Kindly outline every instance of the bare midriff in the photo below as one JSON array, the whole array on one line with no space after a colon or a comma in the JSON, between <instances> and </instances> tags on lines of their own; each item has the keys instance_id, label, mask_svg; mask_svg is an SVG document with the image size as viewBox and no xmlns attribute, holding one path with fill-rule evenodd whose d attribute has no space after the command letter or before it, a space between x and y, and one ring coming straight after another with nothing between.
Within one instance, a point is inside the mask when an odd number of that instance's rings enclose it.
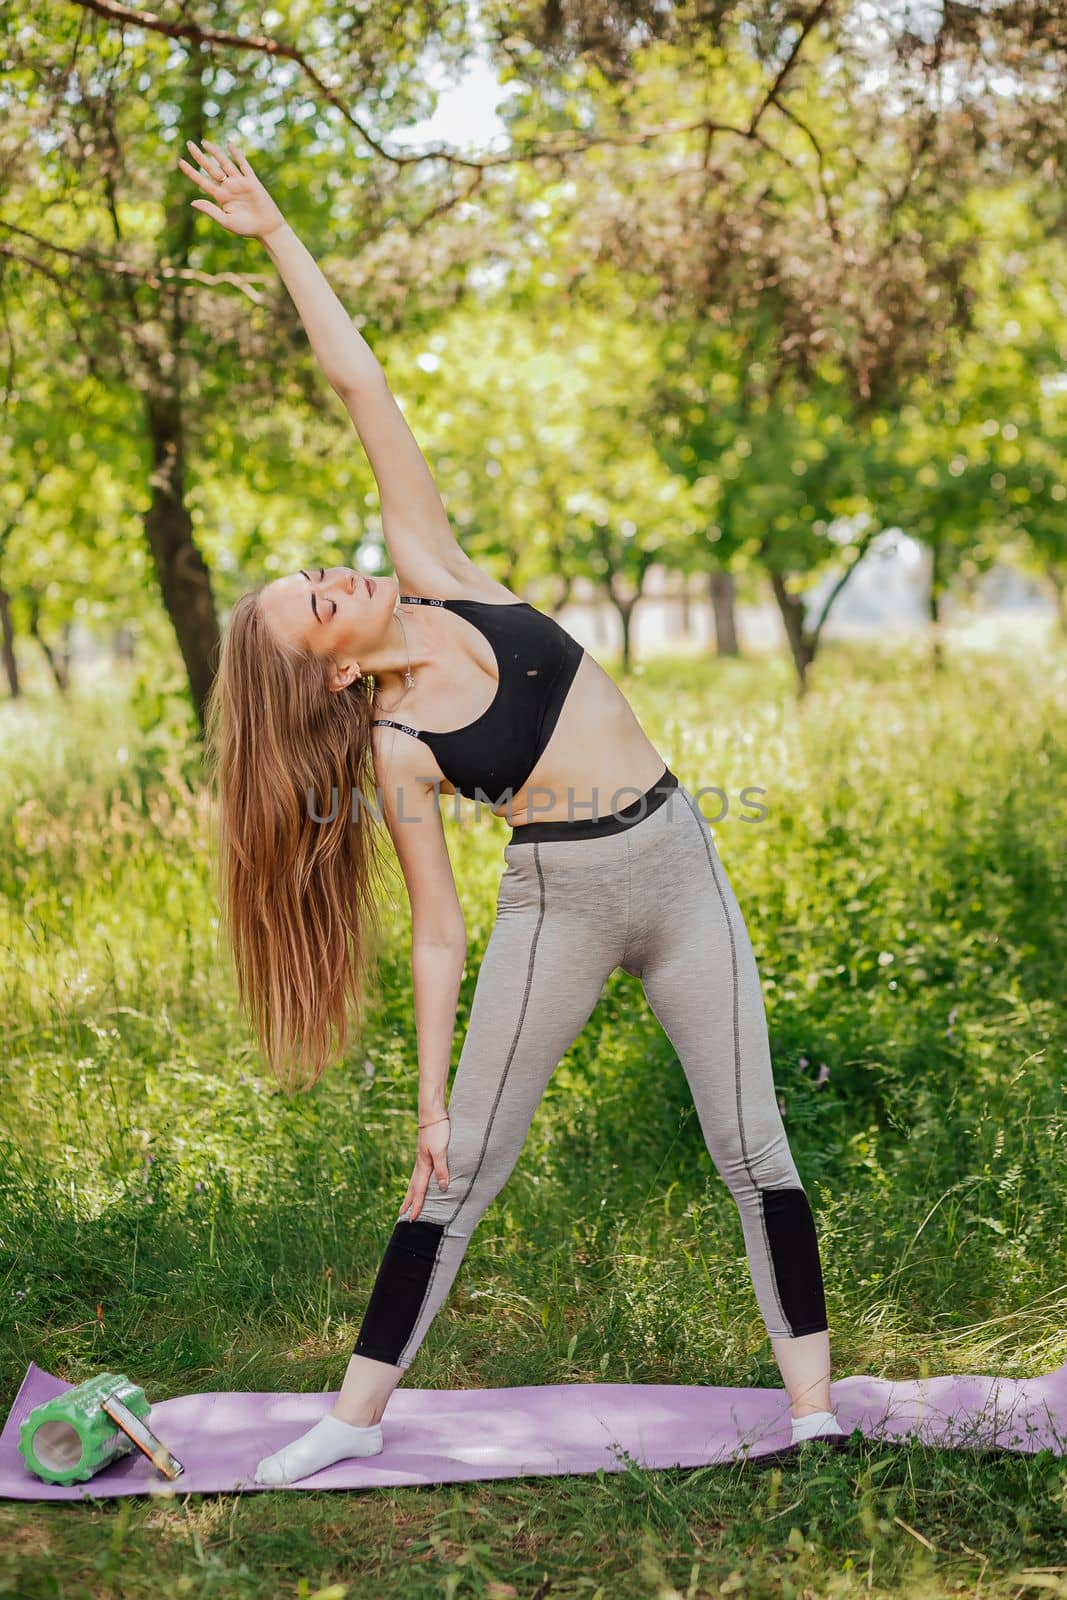
<instances>
[{"instance_id":1,"label":"bare midriff","mask_svg":"<svg viewBox=\"0 0 1067 1600\"><path fill-rule=\"evenodd\" d=\"M599 663L586 651L581 660L550 740L524 784L492 812L517 826L536 821L572 821L604 816L633 802L661 777L666 763L646 735L623 693ZM455 790L444 780L440 790L451 795Z\"/></svg>"}]
</instances>

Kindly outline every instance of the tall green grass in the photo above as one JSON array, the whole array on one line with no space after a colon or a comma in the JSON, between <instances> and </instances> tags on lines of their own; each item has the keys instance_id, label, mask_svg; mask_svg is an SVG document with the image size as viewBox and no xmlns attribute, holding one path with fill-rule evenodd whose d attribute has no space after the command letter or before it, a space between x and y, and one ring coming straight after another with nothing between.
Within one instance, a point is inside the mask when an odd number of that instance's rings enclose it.
<instances>
[{"instance_id":1,"label":"tall green grass","mask_svg":"<svg viewBox=\"0 0 1067 1600\"><path fill-rule=\"evenodd\" d=\"M651 661L624 684L641 721L681 781L729 796L716 841L747 918L764 983L779 1099L823 1245L835 1373L1042 1372L1067 1360L1067 1211L1063 988L1067 934L1062 659L1049 651L955 652L939 675L917 649L836 646L820 661L813 694L799 707L783 662ZM30 1359L75 1381L104 1368L128 1372L156 1399L201 1388L336 1389L414 1162L417 1073L404 889L397 869L373 1015L365 1033L310 1095L288 1101L264 1075L238 1010L212 892L211 811L181 708L100 693L0 708L5 1089L0 1130L0 1397L8 1404ZM296 1594L301 1575L381 1596L531 1593L550 1570L553 1595L961 1593L984 1570L982 1594L1017 1593L1025 1565L1056 1564L1067 1472L1049 1457L984 1463L915 1447L762 1480L731 1470L481 1485L363 1497L282 1495L158 1510L3 1507L0 1594L148 1593L162 1563L181 1593ZM781 1385L752 1293L737 1212L706 1151L682 1071L634 979L618 971L551 1082L514 1175L478 1227L456 1284L406 1382L421 1388L602 1381ZM470 943L454 1058L492 919L507 825L467 807L446 822ZM120 1518L129 1560L98 1559ZM54 1541L57 1562L40 1561L25 1541ZM739 797L762 789L763 820ZM204 1549L229 1526L213 1565Z\"/></svg>"}]
</instances>

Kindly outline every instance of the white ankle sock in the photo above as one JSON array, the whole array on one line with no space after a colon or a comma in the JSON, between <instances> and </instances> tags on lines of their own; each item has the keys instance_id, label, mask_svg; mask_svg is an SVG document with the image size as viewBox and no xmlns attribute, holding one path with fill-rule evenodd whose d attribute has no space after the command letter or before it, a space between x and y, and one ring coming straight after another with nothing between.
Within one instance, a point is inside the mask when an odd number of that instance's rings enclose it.
<instances>
[{"instance_id":1,"label":"white ankle sock","mask_svg":"<svg viewBox=\"0 0 1067 1600\"><path fill-rule=\"evenodd\" d=\"M839 1426L832 1412L823 1411L804 1415L798 1418L792 1418L792 1439L793 1443L820 1435L843 1435L844 1430Z\"/></svg>"},{"instance_id":2,"label":"white ankle sock","mask_svg":"<svg viewBox=\"0 0 1067 1600\"><path fill-rule=\"evenodd\" d=\"M381 1423L364 1426L351 1425L328 1412L310 1430L282 1449L260 1461L256 1469L255 1481L262 1484L281 1485L306 1477L344 1458L378 1454L383 1448Z\"/></svg>"}]
</instances>

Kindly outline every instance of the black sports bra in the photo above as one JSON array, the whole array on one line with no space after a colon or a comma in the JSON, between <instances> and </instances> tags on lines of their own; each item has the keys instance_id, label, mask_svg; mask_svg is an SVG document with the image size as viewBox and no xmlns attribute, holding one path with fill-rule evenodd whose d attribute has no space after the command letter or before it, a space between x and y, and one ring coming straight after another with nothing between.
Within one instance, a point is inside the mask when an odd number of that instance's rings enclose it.
<instances>
[{"instance_id":1,"label":"black sports bra","mask_svg":"<svg viewBox=\"0 0 1067 1600\"><path fill-rule=\"evenodd\" d=\"M442 733L419 730L389 719L377 719L372 725L394 727L426 742L446 777L457 792L473 799L475 790L494 807L522 788L548 743L585 650L554 618L525 602L492 603L465 599L431 599L401 594L402 602L446 607L469 620L488 639L497 660L499 679L496 695L487 710L463 728Z\"/></svg>"}]
</instances>

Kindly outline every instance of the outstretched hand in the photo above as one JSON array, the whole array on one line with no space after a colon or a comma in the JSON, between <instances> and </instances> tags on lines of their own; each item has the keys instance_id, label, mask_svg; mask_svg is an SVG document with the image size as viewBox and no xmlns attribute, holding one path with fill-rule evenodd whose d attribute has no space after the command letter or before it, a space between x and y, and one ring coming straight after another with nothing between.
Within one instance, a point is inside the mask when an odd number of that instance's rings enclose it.
<instances>
[{"instance_id":1,"label":"outstretched hand","mask_svg":"<svg viewBox=\"0 0 1067 1600\"><path fill-rule=\"evenodd\" d=\"M195 199L191 204L213 218L229 231L242 236L263 237L285 222L282 213L252 169L244 154L232 141L228 141L229 156L214 142L204 139L204 144L210 153L206 154L190 139L186 144L200 165L199 172L186 159L179 159L179 166L212 200Z\"/></svg>"}]
</instances>

